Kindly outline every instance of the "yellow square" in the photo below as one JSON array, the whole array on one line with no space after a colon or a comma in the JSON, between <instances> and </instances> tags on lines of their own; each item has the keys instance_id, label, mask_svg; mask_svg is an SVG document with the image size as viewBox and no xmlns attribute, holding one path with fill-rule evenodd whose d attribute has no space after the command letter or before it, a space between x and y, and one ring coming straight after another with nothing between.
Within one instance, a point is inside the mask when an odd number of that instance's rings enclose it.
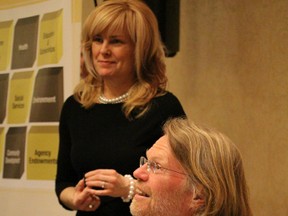
<instances>
[{"instance_id":1,"label":"yellow square","mask_svg":"<svg viewBox=\"0 0 288 216\"><path fill-rule=\"evenodd\" d=\"M33 71L28 71L30 72L19 72L14 74L11 80L11 81L8 106L8 123L10 124L21 123L25 123L27 119L29 112L31 104L32 93L33 77Z\"/></svg>"},{"instance_id":2,"label":"yellow square","mask_svg":"<svg viewBox=\"0 0 288 216\"><path fill-rule=\"evenodd\" d=\"M9 64L10 64L10 59L12 47L11 48L12 42L12 21L8 21L4 22L0 22L0 71L5 70L7 69Z\"/></svg>"},{"instance_id":3,"label":"yellow square","mask_svg":"<svg viewBox=\"0 0 288 216\"><path fill-rule=\"evenodd\" d=\"M58 126L33 126L30 130L28 135L26 164L27 170L26 168L27 174L27 179L32 180L54 180L55 178L57 165L58 145Z\"/></svg>"},{"instance_id":4,"label":"yellow square","mask_svg":"<svg viewBox=\"0 0 288 216\"><path fill-rule=\"evenodd\" d=\"M63 14L63 10L62 9L60 10L55 12L44 14L40 25L39 44L38 60L38 64L39 66L47 64L53 64L59 63L60 60L62 56L63 45L62 38L63 33L62 32Z\"/></svg>"}]
</instances>

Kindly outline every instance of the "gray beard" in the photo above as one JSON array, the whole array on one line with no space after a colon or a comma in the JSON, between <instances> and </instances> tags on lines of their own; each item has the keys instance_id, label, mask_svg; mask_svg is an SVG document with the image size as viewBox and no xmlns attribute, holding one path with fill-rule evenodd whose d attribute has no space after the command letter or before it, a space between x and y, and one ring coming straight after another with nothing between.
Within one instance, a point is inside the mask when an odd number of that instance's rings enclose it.
<instances>
[{"instance_id":1,"label":"gray beard","mask_svg":"<svg viewBox=\"0 0 288 216\"><path fill-rule=\"evenodd\" d=\"M162 200L159 198L156 200L155 205L151 206L151 205L146 209L141 209L143 208L133 200L130 206L130 210L132 215L135 216L183 216L183 212L181 211L182 203L179 202L179 199L175 198L176 199Z\"/></svg>"}]
</instances>

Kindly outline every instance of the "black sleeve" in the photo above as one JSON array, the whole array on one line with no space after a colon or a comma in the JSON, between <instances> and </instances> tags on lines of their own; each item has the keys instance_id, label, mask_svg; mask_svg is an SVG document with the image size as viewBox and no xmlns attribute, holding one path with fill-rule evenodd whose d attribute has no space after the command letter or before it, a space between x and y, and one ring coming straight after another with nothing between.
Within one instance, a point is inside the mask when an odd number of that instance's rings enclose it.
<instances>
[{"instance_id":1,"label":"black sleeve","mask_svg":"<svg viewBox=\"0 0 288 216\"><path fill-rule=\"evenodd\" d=\"M186 114L180 102L176 96L170 92L167 92L165 96L159 98L159 105L162 110L163 119L165 119L165 121L171 118L178 117L180 117L187 118Z\"/></svg>"},{"instance_id":2,"label":"black sleeve","mask_svg":"<svg viewBox=\"0 0 288 216\"><path fill-rule=\"evenodd\" d=\"M67 209L60 200L60 193L66 188L71 186L75 186L78 180L77 175L74 170L71 163L71 158L70 154L71 150L71 138L69 129L68 124L69 126L69 121L71 114L70 109L71 111L71 106L73 106L73 102L74 98L70 97L65 102L62 108L59 125L59 144L57 164L57 168L55 186L55 191L58 198L59 203L65 208Z\"/></svg>"}]
</instances>

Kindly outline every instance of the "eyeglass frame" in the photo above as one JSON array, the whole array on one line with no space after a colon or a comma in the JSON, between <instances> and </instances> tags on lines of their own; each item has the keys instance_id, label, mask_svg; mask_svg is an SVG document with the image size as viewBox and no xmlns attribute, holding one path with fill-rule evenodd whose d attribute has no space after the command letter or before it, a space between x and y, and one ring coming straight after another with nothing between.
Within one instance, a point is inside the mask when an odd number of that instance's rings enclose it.
<instances>
[{"instance_id":1,"label":"eyeglass frame","mask_svg":"<svg viewBox=\"0 0 288 216\"><path fill-rule=\"evenodd\" d=\"M157 163L154 161L148 160L146 157L142 156L141 155L139 163L139 167L141 167L145 165L146 163L147 165L147 172L150 173L151 171L151 169L154 174L158 172L156 171L163 169L163 170L167 170L173 172L183 175L190 177L189 176L189 175L185 173L179 171L164 167L158 163ZM152 164L152 169L151 167Z\"/></svg>"}]
</instances>

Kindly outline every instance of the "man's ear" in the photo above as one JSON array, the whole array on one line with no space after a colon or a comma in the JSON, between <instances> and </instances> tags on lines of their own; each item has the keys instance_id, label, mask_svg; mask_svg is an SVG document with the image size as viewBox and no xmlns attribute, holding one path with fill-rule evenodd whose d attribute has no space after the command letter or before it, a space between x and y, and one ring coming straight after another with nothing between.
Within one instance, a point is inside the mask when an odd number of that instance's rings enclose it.
<instances>
[{"instance_id":1,"label":"man's ear","mask_svg":"<svg viewBox=\"0 0 288 216\"><path fill-rule=\"evenodd\" d=\"M196 194L194 190L192 201L192 207L195 211L196 210L203 207L205 204L205 200L203 195L197 193Z\"/></svg>"}]
</instances>

